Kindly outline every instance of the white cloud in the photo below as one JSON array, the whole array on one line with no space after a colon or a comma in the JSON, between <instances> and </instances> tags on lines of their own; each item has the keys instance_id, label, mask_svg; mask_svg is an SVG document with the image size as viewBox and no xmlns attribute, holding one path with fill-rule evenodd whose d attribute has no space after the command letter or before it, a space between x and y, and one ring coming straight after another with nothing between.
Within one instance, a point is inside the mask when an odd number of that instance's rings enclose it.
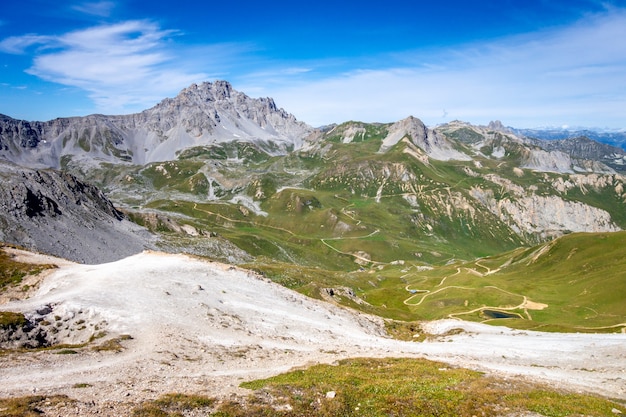
<instances>
[{"instance_id":1,"label":"white cloud","mask_svg":"<svg viewBox=\"0 0 626 417\"><path fill-rule=\"evenodd\" d=\"M45 80L86 90L99 111L110 113L142 110L192 83L206 79L207 73L187 69L178 51L166 47L169 39L176 34L174 31L162 30L154 23L147 21L127 21L117 24L99 26L67 33L59 36L46 36L30 35L8 38L0 42L0 50L11 53L23 53L33 46L37 46L32 67L26 71Z\"/></svg>"},{"instance_id":2,"label":"white cloud","mask_svg":"<svg viewBox=\"0 0 626 417\"><path fill-rule=\"evenodd\" d=\"M266 92L274 97L277 103L303 120L315 125L354 119L366 121L394 121L410 115L422 118L426 123L434 124L453 119L460 119L482 124L497 118L510 125L525 126L552 124L623 126L626 99L626 41L626 11L613 9L608 13L592 16L571 26L489 42L469 45L428 54L419 51L407 53L398 60L398 56L386 58L395 62L414 62L410 66L398 64L390 68L371 70L355 70L320 79L285 79L282 83L276 81ZM441 114L446 114L449 118L443 121Z\"/></svg>"},{"instance_id":3,"label":"white cloud","mask_svg":"<svg viewBox=\"0 0 626 417\"><path fill-rule=\"evenodd\" d=\"M102 17L108 17L111 13L115 6L114 2L108 1L100 1L98 2L86 2L72 6L72 10L73 9L79 12L91 15Z\"/></svg>"}]
</instances>

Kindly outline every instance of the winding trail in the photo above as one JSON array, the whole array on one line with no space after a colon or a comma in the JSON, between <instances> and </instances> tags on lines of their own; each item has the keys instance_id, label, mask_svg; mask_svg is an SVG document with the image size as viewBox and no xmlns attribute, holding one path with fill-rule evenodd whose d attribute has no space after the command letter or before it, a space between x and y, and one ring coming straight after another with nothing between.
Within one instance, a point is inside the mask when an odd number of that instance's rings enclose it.
<instances>
[{"instance_id":1,"label":"winding trail","mask_svg":"<svg viewBox=\"0 0 626 417\"><path fill-rule=\"evenodd\" d=\"M404 300L403 304L410 306L416 307L420 305L429 297L438 293L451 289L458 289L472 291L483 289L494 289L515 297L522 297L522 302L514 306L483 306L467 311L449 314L448 318L456 319L458 316L469 315L485 310L506 311L523 310L527 320L533 320L529 310L540 310L548 307L548 305L529 300L527 296L511 292L495 286L487 286L478 288L459 286L446 286L433 291L425 289L410 288L416 284L409 284L405 286L405 290L414 294ZM488 271L483 274L471 268L465 268L468 273L473 273L479 276L489 275L499 271L500 269L491 270L489 267L481 264L477 260L476 265L486 269ZM459 266L454 274L445 276L435 287L441 287L447 279L455 276L461 274L461 269ZM418 297L421 297L417 303L411 302ZM516 313L520 318L524 318L521 313ZM617 325L605 328L621 327ZM492 319L487 319L482 322L486 322Z\"/></svg>"},{"instance_id":2,"label":"winding trail","mask_svg":"<svg viewBox=\"0 0 626 417\"><path fill-rule=\"evenodd\" d=\"M352 240L365 239L370 237L380 232L380 230L378 229L365 236L349 237L322 238L319 240L325 245L334 251L343 255L351 256L363 262L370 263L375 265L388 264L383 262L375 261L363 257L354 253L345 252L341 251L333 246L326 242L326 240L333 240L337 241L342 240Z\"/></svg>"}]
</instances>

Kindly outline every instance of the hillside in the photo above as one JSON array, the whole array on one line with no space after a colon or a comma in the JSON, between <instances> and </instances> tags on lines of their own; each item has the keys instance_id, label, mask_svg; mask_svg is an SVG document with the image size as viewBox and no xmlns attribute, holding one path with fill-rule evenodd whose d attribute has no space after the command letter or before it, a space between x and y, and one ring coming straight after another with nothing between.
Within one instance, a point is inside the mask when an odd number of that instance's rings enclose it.
<instances>
[{"instance_id":1,"label":"hillside","mask_svg":"<svg viewBox=\"0 0 626 417\"><path fill-rule=\"evenodd\" d=\"M240 142L192 148L180 154L178 160L138 167L106 166L106 170L89 170L80 174L102 187L116 201L120 202L139 223L148 214L157 211L201 231L208 231L226 238L254 257L262 256L295 264L345 270L358 268L359 252L374 265L401 260L440 265L454 258L470 259L541 242L572 232L616 231L626 226L624 212L624 178L616 173L546 172L524 167L523 145L507 138L500 138L501 144L484 144L478 150L427 128L417 119L408 119L393 125L373 125L351 122L310 136L301 150L284 155L269 155L253 144ZM421 138L417 132L427 132Z\"/></svg>"},{"instance_id":2,"label":"hillside","mask_svg":"<svg viewBox=\"0 0 626 417\"><path fill-rule=\"evenodd\" d=\"M386 267L377 273L375 285L362 285L355 295L368 302L371 309L379 314L406 319L429 320L452 318L533 330L579 332L626 332L626 308L623 301L626 290L626 261L623 255L626 241L626 232L593 234L571 234L531 248L522 248L469 262L457 262L433 268L426 268L413 264ZM373 277L369 274L354 274L352 282L362 282Z\"/></svg>"},{"instance_id":3,"label":"hillside","mask_svg":"<svg viewBox=\"0 0 626 417\"><path fill-rule=\"evenodd\" d=\"M207 396L223 400L244 399L252 392L238 388L240 383L315 363L331 363L348 357L423 357L444 362L427 365L447 380L461 371L455 366L467 366L487 373L489 377L476 374L482 384L527 389L539 382L549 383L552 388L588 392L626 400L623 381L623 335L551 334L511 330L455 321L432 322L418 331L430 335L426 342L403 342L386 337L382 320L300 295L250 272L181 255L143 253L114 263L87 266L11 250L15 260L59 265L57 269L47 272L27 298L4 304L2 309L23 313L26 323L21 329L42 335L39 340L53 340L64 344L27 352L16 350L0 355L0 397L36 394L51 399L41 407L49 411L44 415L89 415L97 413L127 415L144 401L157 398L166 393ZM339 402L350 385L326 374L322 381L336 391ZM449 390L433 385L433 394L451 392L455 402L463 388L456 381ZM17 331L3 332L2 336L13 335L12 346L24 342ZM432 377L420 374L419 385L428 384ZM526 410L527 402L520 402L511 410ZM0 348L8 348L6 339L0 341ZM503 399L489 399L498 405ZM57 401L54 396L66 395Z\"/></svg>"}]
</instances>

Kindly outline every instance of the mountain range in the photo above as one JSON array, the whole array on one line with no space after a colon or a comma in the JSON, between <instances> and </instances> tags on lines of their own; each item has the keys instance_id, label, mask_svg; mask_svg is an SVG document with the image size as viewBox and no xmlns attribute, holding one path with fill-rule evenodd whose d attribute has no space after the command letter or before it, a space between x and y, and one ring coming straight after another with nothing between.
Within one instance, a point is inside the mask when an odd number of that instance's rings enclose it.
<instances>
[{"instance_id":1,"label":"mountain range","mask_svg":"<svg viewBox=\"0 0 626 417\"><path fill-rule=\"evenodd\" d=\"M576 128L566 127L556 128L544 127L546 128L522 129L510 128L513 133L531 138L547 140L554 140L573 139L585 137L594 141L621 148L626 150L626 129L614 129L588 128L580 127Z\"/></svg>"},{"instance_id":2,"label":"mountain range","mask_svg":"<svg viewBox=\"0 0 626 417\"><path fill-rule=\"evenodd\" d=\"M400 258L435 263L457 257L469 259L551 239L568 233L614 231L626 227L624 179L621 173L626 161L626 153L620 148L602 144L585 137L548 140L527 137L497 121L483 127L456 121L430 128L413 116L394 123L351 122L317 128L306 125L267 98L255 99L233 89L227 81L194 84L142 113L119 116L94 115L33 123L0 115L0 156L4 173L21 176L27 189L59 207L61 213L72 212L65 202L79 199L51 191L60 187L32 187L27 184L44 170L61 170L67 174L45 174L69 181L84 181L99 187L127 217L159 234L161 249L188 251L237 262L265 256L282 261L336 267L360 258L384 261ZM25 223L45 217L64 219L59 213L47 212L18 219L5 213L1 219L6 225L3 240L86 262L87 258L71 255L76 249L51 245L55 232L40 241L34 234L16 231L26 229ZM272 227L295 235L337 240L331 256L301 249L306 246L291 243L292 236L264 236ZM395 240L398 251L381 250L371 242L359 245L339 239L375 234L386 244ZM244 224L264 224L265 230L251 237L237 229ZM153 245L144 240L143 248ZM264 242L250 245L256 239Z\"/></svg>"}]
</instances>

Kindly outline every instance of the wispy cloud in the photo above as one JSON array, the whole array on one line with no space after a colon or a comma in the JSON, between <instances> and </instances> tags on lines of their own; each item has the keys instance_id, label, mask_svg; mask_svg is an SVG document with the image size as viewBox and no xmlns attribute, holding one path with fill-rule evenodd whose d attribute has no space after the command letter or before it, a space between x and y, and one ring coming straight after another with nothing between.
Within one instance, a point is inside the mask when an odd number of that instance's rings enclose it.
<instances>
[{"instance_id":1,"label":"wispy cloud","mask_svg":"<svg viewBox=\"0 0 626 417\"><path fill-rule=\"evenodd\" d=\"M34 48L33 65L26 72L49 81L86 90L99 109L106 112L119 112L144 108L192 83L205 79L207 74L201 70L187 70L179 50L169 47L168 42L176 35L175 31L163 30L155 23L148 21L128 21L117 24L98 26L57 36L28 35L8 38L0 42L0 50L10 53L25 53Z\"/></svg>"},{"instance_id":2,"label":"wispy cloud","mask_svg":"<svg viewBox=\"0 0 626 417\"><path fill-rule=\"evenodd\" d=\"M100 1L96 2L85 2L72 6L72 9L85 14L102 17L106 17L110 16L112 11L115 7L115 3L108 1Z\"/></svg>"},{"instance_id":3,"label":"wispy cloud","mask_svg":"<svg viewBox=\"0 0 626 417\"><path fill-rule=\"evenodd\" d=\"M0 43L0 51L11 54L24 54L28 48L34 45L41 45L45 44L54 40L54 37L43 36L35 34L28 34L21 36L15 36L3 39Z\"/></svg>"},{"instance_id":4,"label":"wispy cloud","mask_svg":"<svg viewBox=\"0 0 626 417\"><path fill-rule=\"evenodd\" d=\"M393 121L411 115L423 118L427 123L434 124L456 118L480 123L499 118L512 125L531 126L542 124L563 124L580 125L598 123L623 126L626 105L626 43L620 40L626 39L626 11L612 8L606 13L590 16L572 26L498 40L432 52L415 51L379 58L391 62L387 68L353 70L320 79L277 80L266 90L279 104L309 123L320 124L355 119L366 121ZM263 81L249 79L248 84L253 85ZM443 121L442 114L449 118Z\"/></svg>"}]
</instances>

